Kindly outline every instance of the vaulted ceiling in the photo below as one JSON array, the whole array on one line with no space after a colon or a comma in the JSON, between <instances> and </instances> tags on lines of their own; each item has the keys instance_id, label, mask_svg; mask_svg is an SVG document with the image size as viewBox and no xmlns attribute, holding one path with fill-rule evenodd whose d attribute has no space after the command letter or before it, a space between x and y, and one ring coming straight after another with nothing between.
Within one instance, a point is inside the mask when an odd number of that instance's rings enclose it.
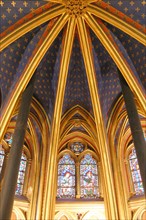
<instances>
[{"instance_id":1,"label":"vaulted ceiling","mask_svg":"<svg viewBox=\"0 0 146 220\"><path fill-rule=\"evenodd\" d=\"M74 106L79 104L94 116L96 107L99 100L105 122L107 123L111 110L121 93L121 89L118 76L117 68L118 68L142 106L144 105L144 95L146 86L145 65L145 6L146 2L143 0L131 0L127 1L123 0L61 0L39 1L30 0L24 1L6 1L2 0L0 3L1 11L1 18L0 22L1 30L1 64L0 75L1 77L2 115L5 120L13 110L19 96L25 88L34 74L36 75L34 97L40 102L49 118L51 119L53 115L55 103L57 102L57 93L63 95L61 104L62 114ZM60 88L61 81L63 85ZM8 108L10 113L6 112Z\"/></svg>"}]
</instances>

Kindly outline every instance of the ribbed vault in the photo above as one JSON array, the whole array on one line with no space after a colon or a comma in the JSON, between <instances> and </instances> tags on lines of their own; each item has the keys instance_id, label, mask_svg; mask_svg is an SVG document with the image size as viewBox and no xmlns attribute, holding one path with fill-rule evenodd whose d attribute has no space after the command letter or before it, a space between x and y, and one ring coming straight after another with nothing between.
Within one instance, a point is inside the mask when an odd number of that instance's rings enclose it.
<instances>
[{"instance_id":1,"label":"ribbed vault","mask_svg":"<svg viewBox=\"0 0 146 220\"><path fill-rule=\"evenodd\" d=\"M44 108L48 116L52 118L56 105L60 112L60 117L63 108L63 113L75 105L78 104L86 108L94 117L97 122L100 116L105 119L105 123L107 122L110 110L115 101L121 93L121 89L118 80L117 69L118 67L137 99L142 108L144 109L144 82L143 69L138 72L139 68L137 63L136 70L134 63L136 59L128 55L128 50L124 44L120 34L121 32L126 38L133 39L129 42L137 43L142 49L145 43L143 22L142 18L136 21L129 17L129 10L124 14L123 3L121 3L121 10L112 0L110 5L106 1L96 0L88 0L84 1L80 0L71 0L67 1L63 0L53 0L51 1L30 2L26 3L21 1L8 3L2 1L1 6L4 11L1 23L2 27L1 39L2 63L2 120L3 128L5 128L15 108L18 99L30 80L33 74L37 75L35 90L35 96ZM9 53L12 53L8 67L5 61ZM19 12L19 16L13 16L12 9ZM139 4L133 3L142 10L143 3ZM16 55L15 61L12 57ZM117 9L112 7L118 7ZM118 29L118 32L114 32ZM17 51L18 47L19 53Z\"/></svg>"},{"instance_id":2,"label":"ribbed vault","mask_svg":"<svg viewBox=\"0 0 146 220\"><path fill-rule=\"evenodd\" d=\"M145 109L145 74L144 67L145 61L144 50L145 44L144 9L145 1L141 0L126 1L104 0L73 0L11 1L7 1L1 0L0 5L2 14L0 20L2 29L0 46L1 56L1 115L2 119L1 136L2 138L13 115L16 111L23 92L34 74L36 77L34 92L34 99L41 110L40 112L34 107L34 121L36 121L40 113L40 127L46 126L47 133L42 134L46 138L45 149L47 162L45 161L43 166L46 166L45 186L43 200L43 211L39 210L43 219L53 219L54 212L55 196L54 192L56 185L54 174L56 171L58 148L65 144L76 136L90 142L92 139L92 144L98 151L101 156L101 160L105 193L104 197L108 219L118 219L118 215L113 177L113 170L110 159L107 131L110 133L110 123L116 119L120 120L124 105L121 101L122 93L118 73L118 68L132 91L139 111L143 113ZM116 115L117 106L120 106L119 111ZM34 128L37 123L31 123ZM112 210L108 208L113 204ZM119 126L124 122L121 120ZM34 100L31 105L34 106Z\"/></svg>"}]
</instances>

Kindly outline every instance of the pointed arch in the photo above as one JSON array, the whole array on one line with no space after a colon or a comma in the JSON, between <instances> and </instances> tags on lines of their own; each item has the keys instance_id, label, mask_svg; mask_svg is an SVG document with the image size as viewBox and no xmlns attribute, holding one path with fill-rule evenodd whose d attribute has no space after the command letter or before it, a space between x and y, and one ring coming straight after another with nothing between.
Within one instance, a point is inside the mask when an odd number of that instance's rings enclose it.
<instances>
[{"instance_id":1,"label":"pointed arch","mask_svg":"<svg viewBox=\"0 0 146 220\"><path fill-rule=\"evenodd\" d=\"M2 110L1 117L2 115L2 119L1 123L2 125L0 137L1 136L2 138L4 130L6 127L14 109L16 105L18 99L20 95L27 85L35 71L37 67L41 61L43 57L57 36L64 26L68 19L68 15L63 14L57 21L54 25L54 21L51 25L51 29L49 24L48 26L44 33L42 37L36 46L28 63L20 77L19 80L13 89L14 89L14 92L10 94Z\"/></svg>"},{"instance_id":2,"label":"pointed arch","mask_svg":"<svg viewBox=\"0 0 146 220\"><path fill-rule=\"evenodd\" d=\"M65 128L69 122L73 117L74 115L79 114L84 120L85 121L84 126L86 122L87 125L88 123L90 127L95 134L96 132L96 131L94 119L92 115L86 110L82 107L78 105L77 105L67 111L62 117L61 124L61 132L60 130L61 135L62 135L65 129ZM81 119L81 123L83 122Z\"/></svg>"},{"instance_id":3,"label":"pointed arch","mask_svg":"<svg viewBox=\"0 0 146 220\"><path fill-rule=\"evenodd\" d=\"M54 220L61 220L59 219L63 216L65 216L69 219L67 220L76 219L76 215L68 211L62 210L63 211L59 211L55 216Z\"/></svg>"}]
</instances>

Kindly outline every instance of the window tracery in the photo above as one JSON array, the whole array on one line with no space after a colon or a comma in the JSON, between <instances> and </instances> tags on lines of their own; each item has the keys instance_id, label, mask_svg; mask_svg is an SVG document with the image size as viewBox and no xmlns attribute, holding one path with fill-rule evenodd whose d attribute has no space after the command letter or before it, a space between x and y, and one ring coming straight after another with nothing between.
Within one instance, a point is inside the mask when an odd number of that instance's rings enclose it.
<instances>
[{"instance_id":1,"label":"window tracery","mask_svg":"<svg viewBox=\"0 0 146 220\"><path fill-rule=\"evenodd\" d=\"M16 189L15 194L16 195L22 195L23 193L24 180L26 171L27 162L27 158L25 154L23 153L21 157L20 165L19 170L18 176Z\"/></svg>"},{"instance_id":2,"label":"window tracery","mask_svg":"<svg viewBox=\"0 0 146 220\"><path fill-rule=\"evenodd\" d=\"M81 159L80 168L80 177L81 193L81 197L88 198L96 198L98 195L99 194L98 189L98 175L97 164L95 160L90 154L86 154L82 160Z\"/></svg>"},{"instance_id":3,"label":"window tracery","mask_svg":"<svg viewBox=\"0 0 146 220\"><path fill-rule=\"evenodd\" d=\"M29 150L27 148L25 145L23 148L23 152L21 158L19 169L18 175L16 188L15 195L19 195L19 196L23 195L23 190L25 183L26 185L25 180L25 175L27 171L27 164L28 160L31 160L26 156L28 155L24 152ZM1 173L5 158L8 157L9 153L9 151L11 148L12 141L13 135L13 133L9 132L8 132L4 135L4 139L3 141L4 145L2 149L2 143L0 146L0 173ZM7 161L6 162L7 164Z\"/></svg>"},{"instance_id":4,"label":"window tracery","mask_svg":"<svg viewBox=\"0 0 146 220\"><path fill-rule=\"evenodd\" d=\"M100 197L99 188L98 167L96 159L93 156L94 153L92 151L87 149L81 142L75 142L71 144L70 144L68 148L68 149L62 151L61 153L62 157L59 159L58 166L58 183L57 194L57 198L62 198L66 199L71 198L75 198L94 199Z\"/></svg>"},{"instance_id":5,"label":"window tracery","mask_svg":"<svg viewBox=\"0 0 146 220\"><path fill-rule=\"evenodd\" d=\"M129 163L131 174L132 179L134 190L136 195L140 195L144 194L144 190L141 177L140 171L137 158L135 148L133 147L129 155L129 159L128 157Z\"/></svg>"},{"instance_id":6,"label":"window tracery","mask_svg":"<svg viewBox=\"0 0 146 220\"><path fill-rule=\"evenodd\" d=\"M60 160L58 166L58 184L57 197L60 198L74 198L75 196L75 163L73 159L71 158L69 154L65 154Z\"/></svg>"}]
</instances>

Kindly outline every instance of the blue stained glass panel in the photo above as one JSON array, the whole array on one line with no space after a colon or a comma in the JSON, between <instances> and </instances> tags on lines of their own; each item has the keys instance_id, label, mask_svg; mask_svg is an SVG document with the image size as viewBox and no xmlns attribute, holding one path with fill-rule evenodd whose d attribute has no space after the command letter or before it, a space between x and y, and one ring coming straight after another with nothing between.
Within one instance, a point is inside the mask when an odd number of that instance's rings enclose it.
<instances>
[{"instance_id":1,"label":"blue stained glass panel","mask_svg":"<svg viewBox=\"0 0 146 220\"><path fill-rule=\"evenodd\" d=\"M23 185L17 184L16 190L15 193L17 195L22 195L23 187Z\"/></svg>"},{"instance_id":2,"label":"blue stained glass panel","mask_svg":"<svg viewBox=\"0 0 146 220\"><path fill-rule=\"evenodd\" d=\"M68 165L69 164L75 164L73 159L71 158L69 154L66 154L60 159L59 164L65 165L64 164Z\"/></svg>"},{"instance_id":3,"label":"blue stained glass panel","mask_svg":"<svg viewBox=\"0 0 146 220\"><path fill-rule=\"evenodd\" d=\"M24 183L25 174L27 163L27 159L25 155L23 154L22 153L21 160L19 170L18 176L16 189L15 194L18 195L22 195L23 191L23 187Z\"/></svg>"},{"instance_id":4,"label":"blue stained glass panel","mask_svg":"<svg viewBox=\"0 0 146 220\"><path fill-rule=\"evenodd\" d=\"M75 142L71 144L70 149L77 155L78 155L82 152L84 151L85 147L81 142Z\"/></svg>"},{"instance_id":5,"label":"blue stained glass panel","mask_svg":"<svg viewBox=\"0 0 146 220\"><path fill-rule=\"evenodd\" d=\"M134 158L131 160L130 161L131 170L135 170L139 169L139 167L138 163L137 158Z\"/></svg>"},{"instance_id":6,"label":"blue stained glass panel","mask_svg":"<svg viewBox=\"0 0 146 220\"><path fill-rule=\"evenodd\" d=\"M2 168L4 160L5 154L4 150L0 150L0 174L2 169Z\"/></svg>"},{"instance_id":7,"label":"blue stained glass panel","mask_svg":"<svg viewBox=\"0 0 146 220\"><path fill-rule=\"evenodd\" d=\"M95 198L99 196L98 178L98 172L96 160L89 154L86 154L82 160L81 159L80 168L80 179L81 193L81 197L84 198Z\"/></svg>"},{"instance_id":8,"label":"blue stained glass panel","mask_svg":"<svg viewBox=\"0 0 146 220\"><path fill-rule=\"evenodd\" d=\"M13 144L12 143L12 136L13 134L9 132L5 134L4 139L8 144L9 145Z\"/></svg>"},{"instance_id":9,"label":"blue stained glass panel","mask_svg":"<svg viewBox=\"0 0 146 220\"><path fill-rule=\"evenodd\" d=\"M61 187L63 188L58 188L57 193L58 196L56 197L61 198L74 198L75 196L75 188L68 188L64 187L66 188Z\"/></svg>"},{"instance_id":10,"label":"blue stained glass panel","mask_svg":"<svg viewBox=\"0 0 146 220\"><path fill-rule=\"evenodd\" d=\"M129 156L129 163L132 177L134 188L136 195L140 195L145 193L144 192L142 181L140 172L137 158L135 148L133 148L131 154Z\"/></svg>"},{"instance_id":11,"label":"blue stained glass panel","mask_svg":"<svg viewBox=\"0 0 146 220\"><path fill-rule=\"evenodd\" d=\"M58 185L57 194L57 198L74 198L75 196L75 163L73 159L71 158L69 154L65 154L60 160L58 164Z\"/></svg>"}]
</instances>

